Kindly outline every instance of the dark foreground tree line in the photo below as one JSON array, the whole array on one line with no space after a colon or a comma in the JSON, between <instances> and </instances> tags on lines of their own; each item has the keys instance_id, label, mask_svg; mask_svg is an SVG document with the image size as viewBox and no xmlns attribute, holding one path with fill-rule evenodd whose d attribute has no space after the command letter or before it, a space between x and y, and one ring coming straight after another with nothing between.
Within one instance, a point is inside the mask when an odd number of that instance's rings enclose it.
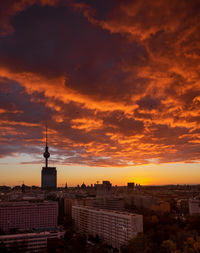
<instances>
[{"instance_id":1,"label":"dark foreground tree line","mask_svg":"<svg viewBox=\"0 0 200 253\"><path fill-rule=\"evenodd\" d=\"M144 233L140 233L137 237L132 239L126 246L122 247L121 252L124 253L200 253L200 217L189 217L184 220L171 218L170 215L157 216L155 215L144 216Z\"/></svg>"},{"instance_id":2,"label":"dark foreground tree line","mask_svg":"<svg viewBox=\"0 0 200 253\"><path fill-rule=\"evenodd\" d=\"M200 253L200 217L189 217L185 220L177 219L172 218L170 215L164 215L160 216L154 214L149 215L144 215L144 233L140 233L137 237L129 241L129 243L121 248L121 253ZM49 253L96 253L111 253L111 248L100 240L98 237L94 238L89 238L90 243L88 245L88 238L83 235L74 233L72 227L66 225L66 233L64 239L49 240L47 248L44 252ZM0 247L0 253L16 253L21 252L18 248L19 245L14 245L10 249L6 249L3 243Z\"/></svg>"}]
</instances>

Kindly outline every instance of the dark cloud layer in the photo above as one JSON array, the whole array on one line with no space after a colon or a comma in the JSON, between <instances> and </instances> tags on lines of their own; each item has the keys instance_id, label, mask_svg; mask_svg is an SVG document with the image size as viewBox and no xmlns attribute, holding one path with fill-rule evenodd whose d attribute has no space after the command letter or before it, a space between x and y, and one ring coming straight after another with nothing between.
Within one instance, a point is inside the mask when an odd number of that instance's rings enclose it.
<instances>
[{"instance_id":1,"label":"dark cloud layer","mask_svg":"<svg viewBox=\"0 0 200 253\"><path fill-rule=\"evenodd\" d=\"M79 0L75 1L49 0L13 1L15 0L3 1L0 13L0 145L0 157L32 152L38 162L38 154L43 146L45 121L49 121L50 146L55 149L55 158L65 164L84 164L92 166L124 166L136 164L145 164L153 161L160 162L188 162L197 161L200 154L199 124L200 84L199 64L200 60L200 46L199 1L148 1L143 0L129 1Z\"/></svg>"}]
</instances>

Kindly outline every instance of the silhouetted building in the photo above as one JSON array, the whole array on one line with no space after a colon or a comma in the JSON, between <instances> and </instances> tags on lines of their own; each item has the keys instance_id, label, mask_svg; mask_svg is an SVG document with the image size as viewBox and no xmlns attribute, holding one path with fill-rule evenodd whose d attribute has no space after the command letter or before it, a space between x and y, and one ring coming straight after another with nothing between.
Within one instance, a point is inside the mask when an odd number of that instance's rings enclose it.
<instances>
[{"instance_id":1,"label":"silhouetted building","mask_svg":"<svg viewBox=\"0 0 200 253\"><path fill-rule=\"evenodd\" d=\"M23 182L21 189L23 194L24 192L25 194L26 189L25 184Z\"/></svg>"},{"instance_id":2,"label":"silhouetted building","mask_svg":"<svg viewBox=\"0 0 200 253\"><path fill-rule=\"evenodd\" d=\"M105 188L108 190L111 190L112 184L111 185L110 181L104 181L102 182L104 187Z\"/></svg>"},{"instance_id":3,"label":"silhouetted building","mask_svg":"<svg viewBox=\"0 0 200 253\"><path fill-rule=\"evenodd\" d=\"M86 185L83 183L81 186L82 189L86 189Z\"/></svg>"},{"instance_id":4,"label":"silhouetted building","mask_svg":"<svg viewBox=\"0 0 200 253\"><path fill-rule=\"evenodd\" d=\"M45 167L42 168L41 177L41 185L42 189L56 189L57 187L57 174L56 167L48 167L48 159L50 156L50 154L48 150L47 139L47 128L46 131L46 144L45 151L43 155L45 159Z\"/></svg>"},{"instance_id":5,"label":"silhouetted building","mask_svg":"<svg viewBox=\"0 0 200 253\"><path fill-rule=\"evenodd\" d=\"M43 167L42 170L42 182L41 182L43 190L44 189L56 189L57 187L57 174L56 167Z\"/></svg>"},{"instance_id":6,"label":"silhouetted building","mask_svg":"<svg viewBox=\"0 0 200 253\"><path fill-rule=\"evenodd\" d=\"M101 197L106 195L107 197L110 193L111 195L112 185L110 182L111 181L103 181L102 184L97 183L96 185L95 183L96 195L97 197Z\"/></svg>"},{"instance_id":7,"label":"silhouetted building","mask_svg":"<svg viewBox=\"0 0 200 253\"><path fill-rule=\"evenodd\" d=\"M135 185L134 182L128 182L127 184L127 188L130 189L134 189Z\"/></svg>"}]
</instances>

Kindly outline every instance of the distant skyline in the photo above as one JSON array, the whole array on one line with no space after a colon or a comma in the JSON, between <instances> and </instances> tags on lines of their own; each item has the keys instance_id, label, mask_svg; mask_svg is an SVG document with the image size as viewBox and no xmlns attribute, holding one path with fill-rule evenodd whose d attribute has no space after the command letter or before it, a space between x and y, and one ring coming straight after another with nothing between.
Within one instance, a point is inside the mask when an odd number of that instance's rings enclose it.
<instances>
[{"instance_id":1,"label":"distant skyline","mask_svg":"<svg viewBox=\"0 0 200 253\"><path fill-rule=\"evenodd\" d=\"M84 182L88 184L94 183L98 180L110 180L112 184L124 185L131 180L142 185L153 184L157 185L168 184L193 184L200 183L200 71L200 4L198 0L189 1L167 0L156 1L134 0L66 0L16 0L12 1L2 0L1 4L0 21L0 184L15 185L20 181L30 184L40 185L40 175L44 160L42 156L45 144L45 125L48 121L49 135L50 163L54 163L58 172L58 184L78 185Z\"/></svg>"},{"instance_id":2,"label":"distant skyline","mask_svg":"<svg viewBox=\"0 0 200 253\"><path fill-rule=\"evenodd\" d=\"M199 164L192 164L174 163L155 165L156 164L141 165L121 168L119 167L91 167L83 165L70 165L72 166L61 165L50 162L50 166L55 165L57 168L57 181L58 187L63 186L67 183L68 186L75 186L83 184L89 185L94 184L98 181L109 180L114 185L125 186L129 182L134 182L138 184L145 185L189 184L199 184L200 171L199 170ZM44 164L24 164L8 162L7 164L4 163L0 165L1 174L0 185L7 185L11 186L20 185L24 183L27 185L34 185L41 186L41 169ZM19 157L18 160L22 159L24 157Z\"/></svg>"}]
</instances>

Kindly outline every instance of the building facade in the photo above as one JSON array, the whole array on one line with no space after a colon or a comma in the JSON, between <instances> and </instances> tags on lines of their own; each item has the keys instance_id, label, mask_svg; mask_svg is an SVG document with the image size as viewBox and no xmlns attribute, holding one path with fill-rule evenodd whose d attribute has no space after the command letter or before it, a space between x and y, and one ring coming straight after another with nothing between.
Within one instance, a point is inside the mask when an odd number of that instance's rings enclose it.
<instances>
[{"instance_id":1,"label":"building facade","mask_svg":"<svg viewBox=\"0 0 200 253\"><path fill-rule=\"evenodd\" d=\"M96 197L100 197L101 199L101 197L111 195L112 191L112 183L111 185L110 181L104 181L106 180L102 181L102 184L96 183L98 184L95 184L96 193Z\"/></svg>"},{"instance_id":2,"label":"building facade","mask_svg":"<svg viewBox=\"0 0 200 253\"><path fill-rule=\"evenodd\" d=\"M18 202L0 202L0 227L4 232L8 232L12 229L22 230L39 229L47 229L52 228L57 226L58 212L58 203L55 201L33 202L29 202L22 201Z\"/></svg>"},{"instance_id":3,"label":"building facade","mask_svg":"<svg viewBox=\"0 0 200 253\"><path fill-rule=\"evenodd\" d=\"M126 198L126 204L128 204L132 206L134 209L135 207L138 209L144 209L153 211L163 213L169 213L170 211L170 203L166 201L161 200L150 196L148 196L137 194L135 194L131 196Z\"/></svg>"},{"instance_id":4,"label":"building facade","mask_svg":"<svg viewBox=\"0 0 200 253\"><path fill-rule=\"evenodd\" d=\"M0 238L0 245L4 244L3 245L9 250L9 249L13 249L13 247L17 247L18 248L18 252L27 252L25 253L34 252L46 252L47 244L48 240L53 239L59 239L64 237L65 232L61 231L52 231L54 232L50 232L30 233L15 234L7 235L1 235Z\"/></svg>"},{"instance_id":5,"label":"building facade","mask_svg":"<svg viewBox=\"0 0 200 253\"><path fill-rule=\"evenodd\" d=\"M189 199L189 215L193 216L200 215L200 199Z\"/></svg>"},{"instance_id":6,"label":"building facade","mask_svg":"<svg viewBox=\"0 0 200 253\"><path fill-rule=\"evenodd\" d=\"M124 209L124 200L123 198L108 196L109 197L97 198L93 201L93 207L101 209L106 209L110 210L123 211Z\"/></svg>"},{"instance_id":7,"label":"building facade","mask_svg":"<svg viewBox=\"0 0 200 253\"><path fill-rule=\"evenodd\" d=\"M57 187L57 172L56 167L44 167L42 168L41 177L41 183L42 189L56 189Z\"/></svg>"},{"instance_id":8,"label":"building facade","mask_svg":"<svg viewBox=\"0 0 200 253\"><path fill-rule=\"evenodd\" d=\"M140 232L143 232L143 216L141 215L124 212L111 211L93 208L90 207L72 206L72 217L75 222L75 225L79 232L83 233L87 235L91 235L95 237L97 235L109 245L115 248L119 248L123 245L126 245L129 240L134 237Z\"/></svg>"},{"instance_id":9,"label":"building facade","mask_svg":"<svg viewBox=\"0 0 200 253\"><path fill-rule=\"evenodd\" d=\"M72 206L89 206L93 207L93 203L95 200L95 198L91 198L75 199L77 198L72 199L68 198L64 198L64 215L70 217L71 219L72 215Z\"/></svg>"}]
</instances>

